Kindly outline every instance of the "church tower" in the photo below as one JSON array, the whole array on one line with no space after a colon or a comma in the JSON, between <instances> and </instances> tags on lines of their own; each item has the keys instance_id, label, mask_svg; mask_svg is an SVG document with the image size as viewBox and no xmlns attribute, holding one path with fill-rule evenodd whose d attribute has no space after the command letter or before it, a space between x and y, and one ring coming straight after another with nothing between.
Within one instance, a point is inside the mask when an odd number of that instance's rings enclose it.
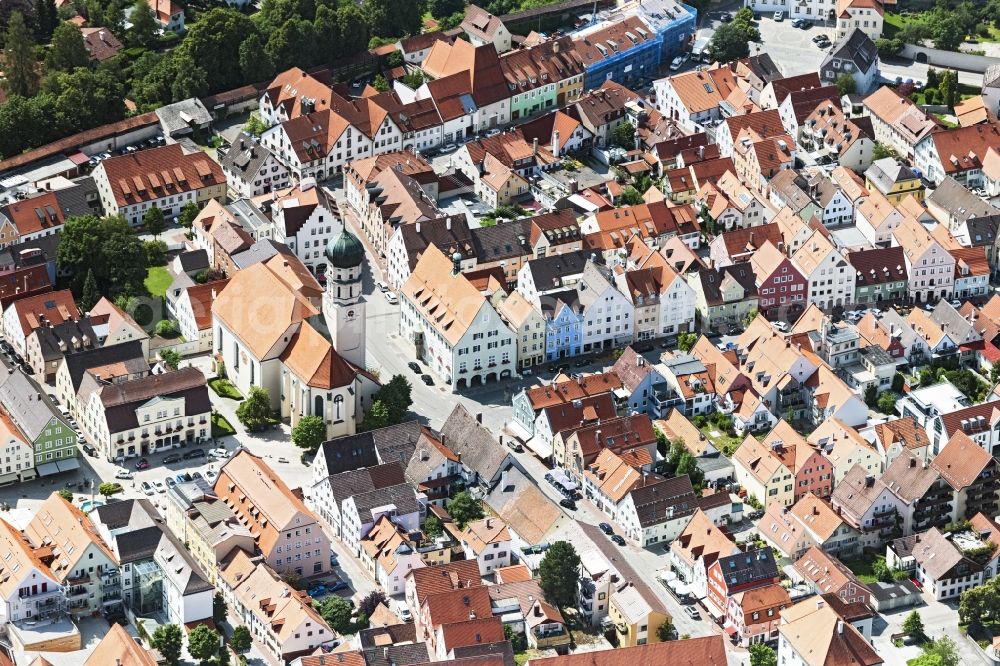
<instances>
[{"instance_id":1,"label":"church tower","mask_svg":"<svg viewBox=\"0 0 1000 666\"><path fill-rule=\"evenodd\" d=\"M362 266L365 256L365 250L360 240L344 227L340 235L330 241L325 251L328 262L326 288L323 301L323 311L334 348L346 360L362 369L366 369L366 330L365 303L362 291Z\"/></svg>"}]
</instances>

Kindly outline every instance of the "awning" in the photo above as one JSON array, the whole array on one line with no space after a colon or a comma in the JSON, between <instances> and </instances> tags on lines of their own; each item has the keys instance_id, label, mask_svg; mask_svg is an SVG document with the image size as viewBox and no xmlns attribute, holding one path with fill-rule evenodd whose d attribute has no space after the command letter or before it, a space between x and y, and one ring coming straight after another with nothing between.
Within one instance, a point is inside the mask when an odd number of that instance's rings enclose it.
<instances>
[{"instance_id":1,"label":"awning","mask_svg":"<svg viewBox=\"0 0 1000 666\"><path fill-rule=\"evenodd\" d=\"M726 626L723 627L725 631L729 636L734 636L737 632L737 628L727 623Z\"/></svg>"},{"instance_id":2,"label":"awning","mask_svg":"<svg viewBox=\"0 0 1000 666\"><path fill-rule=\"evenodd\" d=\"M55 463L58 468L58 472L65 472L80 469L80 464L77 458L71 458L62 460Z\"/></svg>"},{"instance_id":3,"label":"awning","mask_svg":"<svg viewBox=\"0 0 1000 666\"><path fill-rule=\"evenodd\" d=\"M36 469L39 476L47 476L58 473L60 471L55 463L45 463L36 467Z\"/></svg>"},{"instance_id":4,"label":"awning","mask_svg":"<svg viewBox=\"0 0 1000 666\"><path fill-rule=\"evenodd\" d=\"M705 600L704 607L713 618L713 619L718 620L722 619L725 615L724 612L716 608L715 604L711 603L712 602Z\"/></svg>"},{"instance_id":5,"label":"awning","mask_svg":"<svg viewBox=\"0 0 1000 666\"><path fill-rule=\"evenodd\" d=\"M535 453L539 458L546 459L550 458L553 452L551 445L546 443L542 438L536 436L526 441L525 445Z\"/></svg>"}]
</instances>

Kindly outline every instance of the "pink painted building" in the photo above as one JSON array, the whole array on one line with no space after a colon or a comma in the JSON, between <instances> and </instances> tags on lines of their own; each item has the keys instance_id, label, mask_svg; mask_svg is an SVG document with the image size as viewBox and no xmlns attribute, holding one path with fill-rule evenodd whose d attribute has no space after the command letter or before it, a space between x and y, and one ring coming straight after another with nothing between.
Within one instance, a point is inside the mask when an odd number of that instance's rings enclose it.
<instances>
[{"instance_id":1,"label":"pink painted building","mask_svg":"<svg viewBox=\"0 0 1000 666\"><path fill-rule=\"evenodd\" d=\"M803 310L808 302L808 280L785 254L768 241L754 252L750 259L758 290L759 312L767 318L778 318L787 322L794 321Z\"/></svg>"},{"instance_id":2,"label":"pink painted building","mask_svg":"<svg viewBox=\"0 0 1000 666\"><path fill-rule=\"evenodd\" d=\"M796 502L802 497L811 492L819 498L829 498L833 489L833 464L805 440L785 421L781 419L762 442L790 473L794 480L793 497Z\"/></svg>"}]
</instances>

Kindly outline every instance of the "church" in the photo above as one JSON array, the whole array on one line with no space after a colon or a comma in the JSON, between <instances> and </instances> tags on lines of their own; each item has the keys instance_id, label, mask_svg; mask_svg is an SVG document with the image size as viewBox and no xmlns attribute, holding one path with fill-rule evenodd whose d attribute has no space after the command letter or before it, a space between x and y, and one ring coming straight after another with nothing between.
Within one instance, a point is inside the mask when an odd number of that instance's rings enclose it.
<instances>
[{"instance_id":1,"label":"church","mask_svg":"<svg viewBox=\"0 0 1000 666\"><path fill-rule=\"evenodd\" d=\"M324 250L328 264L325 289L295 255L281 253L236 272L213 304L213 351L221 371L244 396L255 385L267 389L274 409L294 427L304 415L316 415L325 420L328 438L354 433L380 384L365 368L365 303L362 291L362 266L365 256L361 242L345 228Z\"/></svg>"}]
</instances>

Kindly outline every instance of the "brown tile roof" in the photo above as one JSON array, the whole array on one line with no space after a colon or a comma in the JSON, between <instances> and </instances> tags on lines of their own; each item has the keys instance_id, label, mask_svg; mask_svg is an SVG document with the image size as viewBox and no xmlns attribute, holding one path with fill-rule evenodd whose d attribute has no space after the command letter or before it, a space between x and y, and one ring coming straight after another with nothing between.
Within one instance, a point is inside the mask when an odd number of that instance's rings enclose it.
<instances>
[{"instance_id":1,"label":"brown tile roof","mask_svg":"<svg viewBox=\"0 0 1000 666\"><path fill-rule=\"evenodd\" d=\"M713 636L694 638L592 652L581 652L569 655L538 659L532 659L528 662L529 666L660 666L667 664L674 666L727 666L726 650L723 638L717 634Z\"/></svg>"},{"instance_id":2,"label":"brown tile roof","mask_svg":"<svg viewBox=\"0 0 1000 666\"><path fill-rule=\"evenodd\" d=\"M580 376L575 378L565 377L555 380L549 384L527 389L525 394L532 406L536 410L586 397L614 391L622 387L620 378L612 372L608 372Z\"/></svg>"},{"instance_id":3,"label":"brown tile roof","mask_svg":"<svg viewBox=\"0 0 1000 666\"><path fill-rule=\"evenodd\" d=\"M441 639L443 643L443 649L446 653L458 648L469 646L490 644L505 640L504 627L503 623L499 617L486 616L488 617L477 616L477 619L472 619L461 622L448 623L441 626Z\"/></svg>"},{"instance_id":4,"label":"brown tile roof","mask_svg":"<svg viewBox=\"0 0 1000 666\"><path fill-rule=\"evenodd\" d=\"M409 571L406 575L413 578L414 588L418 602L428 595L434 595L462 588L475 587L481 585L478 563L474 560L463 560L435 566L430 566Z\"/></svg>"},{"instance_id":5,"label":"brown tile roof","mask_svg":"<svg viewBox=\"0 0 1000 666\"><path fill-rule=\"evenodd\" d=\"M61 556L54 560L50 568L57 580L64 583L78 567L80 559L91 544L95 545L111 561L117 563L118 559L99 534L92 520L77 507L54 492L40 506L32 519L24 530L24 534L37 549L45 544L60 548Z\"/></svg>"},{"instance_id":6,"label":"brown tile roof","mask_svg":"<svg viewBox=\"0 0 1000 666\"><path fill-rule=\"evenodd\" d=\"M669 82L687 111L692 114L701 113L717 107L732 91L736 86L735 78L731 70L726 67L719 67L714 69L699 71L693 71L668 77Z\"/></svg>"},{"instance_id":7,"label":"brown tile roof","mask_svg":"<svg viewBox=\"0 0 1000 666\"><path fill-rule=\"evenodd\" d=\"M740 132L746 129L752 130L755 134L763 138L786 134L778 110L771 109L754 113L728 117L723 122L728 126L732 139L735 141Z\"/></svg>"},{"instance_id":8,"label":"brown tile roof","mask_svg":"<svg viewBox=\"0 0 1000 666\"><path fill-rule=\"evenodd\" d=\"M773 80L770 84L774 92L777 103L781 104L789 94L793 92L814 89L822 86L818 72L811 72L804 74Z\"/></svg>"},{"instance_id":9,"label":"brown tile roof","mask_svg":"<svg viewBox=\"0 0 1000 666\"><path fill-rule=\"evenodd\" d=\"M426 604L428 612L428 626L433 627L467 621L471 613L480 618L492 617L490 596L487 587L482 585L469 588L449 590L437 593L429 593L422 597L420 602L422 607Z\"/></svg>"},{"instance_id":10,"label":"brown tile roof","mask_svg":"<svg viewBox=\"0 0 1000 666\"><path fill-rule=\"evenodd\" d=\"M15 201L3 208L0 212L12 222L20 235L26 235L57 228L63 224L66 216L54 192L43 192L33 197L19 201Z\"/></svg>"},{"instance_id":11,"label":"brown tile roof","mask_svg":"<svg viewBox=\"0 0 1000 666\"><path fill-rule=\"evenodd\" d=\"M780 584L772 583L760 587L733 595L733 599L737 605L741 607L744 618L750 618L754 612L763 613L770 609L781 610L792 603L787 591Z\"/></svg>"},{"instance_id":12,"label":"brown tile roof","mask_svg":"<svg viewBox=\"0 0 1000 666\"><path fill-rule=\"evenodd\" d=\"M797 501L790 510L791 514L807 527L823 542L831 538L844 523L840 517L827 502L810 492Z\"/></svg>"},{"instance_id":13,"label":"brown tile roof","mask_svg":"<svg viewBox=\"0 0 1000 666\"><path fill-rule=\"evenodd\" d=\"M949 249L949 253L955 258L955 277L958 278L969 276L980 276L989 275L991 271L989 263L986 254L986 247L978 247ZM945 225L938 225L942 227Z\"/></svg>"},{"instance_id":14,"label":"brown tile roof","mask_svg":"<svg viewBox=\"0 0 1000 666\"><path fill-rule=\"evenodd\" d=\"M462 275L451 275L453 262L434 246L429 246L420 259L409 277L401 289L402 295L421 313L436 324L436 331L453 345L459 341L482 308L485 300L478 290Z\"/></svg>"},{"instance_id":15,"label":"brown tile roof","mask_svg":"<svg viewBox=\"0 0 1000 666\"><path fill-rule=\"evenodd\" d=\"M784 620L778 627L780 634L805 661L806 666L877 666L885 662L857 629L849 623L843 622L837 613L826 604L819 608L814 600L808 598L782 613Z\"/></svg>"},{"instance_id":16,"label":"brown tile roof","mask_svg":"<svg viewBox=\"0 0 1000 666\"><path fill-rule=\"evenodd\" d=\"M891 462L881 477L880 482L889 488L895 494L908 503L911 503L923 497L930 488L940 477L939 472L925 461L917 458L907 451L905 451Z\"/></svg>"},{"instance_id":17,"label":"brown tile roof","mask_svg":"<svg viewBox=\"0 0 1000 666\"><path fill-rule=\"evenodd\" d=\"M124 47L115 35L108 29L101 27L82 27L81 30L84 40L85 47L91 59L98 62L102 62L114 56Z\"/></svg>"},{"instance_id":18,"label":"brown tile roof","mask_svg":"<svg viewBox=\"0 0 1000 666\"><path fill-rule=\"evenodd\" d=\"M856 272L856 283L858 287L869 286L891 282L906 281L907 277L906 263L904 257L903 248L897 247L878 248L853 252L847 255L848 261Z\"/></svg>"},{"instance_id":19,"label":"brown tile roof","mask_svg":"<svg viewBox=\"0 0 1000 666\"><path fill-rule=\"evenodd\" d=\"M995 123L975 125L970 127L954 128L933 133L932 138L939 159L945 174L949 175L973 169L981 169L988 150L992 148L1000 149L1000 125Z\"/></svg>"},{"instance_id":20,"label":"brown tile roof","mask_svg":"<svg viewBox=\"0 0 1000 666\"><path fill-rule=\"evenodd\" d=\"M47 267L44 263L37 265L20 268L0 275L0 309L5 309L17 299L46 292L52 290Z\"/></svg>"},{"instance_id":21,"label":"brown tile roof","mask_svg":"<svg viewBox=\"0 0 1000 666\"><path fill-rule=\"evenodd\" d=\"M117 204L122 207L218 185L224 185L226 181L221 166L204 153L185 154L180 144L170 144L160 147L111 158L102 162L98 167L106 176Z\"/></svg>"},{"instance_id":22,"label":"brown tile roof","mask_svg":"<svg viewBox=\"0 0 1000 666\"><path fill-rule=\"evenodd\" d=\"M117 666L156 666L157 662L152 656L150 651L141 646L126 630L123 626L117 623L112 623L110 628L84 662L84 666L106 666L110 664Z\"/></svg>"},{"instance_id":23,"label":"brown tile roof","mask_svg":"<svg viewBox=\"0 0 1000 666\"><path fill-rule=\"evenodd\" d=\"M891 126L900 133L907 144L914 145L925 136L938 128L937 122L921 110L907 97L903 97L887 86L883 86L864 99L864 104L868 109L870 113Z\"/></svg>"},{"instance_id":24,"label":"brown tile roof","mask_svg":"<svg viewBox=\"0 0 1000 666\"><path fill-rule=\"evenodd\" d=\"M656 39L656 35L650 31L648 24L638 16L631 16L591 33L574 41L575 50L588 68L595 64L637 45Z\"/></svg>"},{"instance_id":25,"label":"brown tile roof","mask_svg":"<svg viewBox=\"0 0 1000 666\"><path fill-rule=\"evenodd\" d=\"M912 450L924 448L930 445L925 429L917 423L913 416L909 416L878 424L874 428L875 434L882 443L884 449L888 450L895 441L901 443L904 449Z\"/></svg>"},{"instance_id":26,"label":"brown tile roof","mask_svg":"<svg viewBox=\"0 0 1000 666\"><path fill-rule=\"evenodd\" d=\"M838 594L847 586L852 584L864 590L868 590L848 568L835 557L826 553L819 546L813 546L798 560L793 564L796 570L822 593L829 593Z\"/></svg>"},{"instance_id":27,"label":"brown tile roof","mask_svg":"<svg viewBox=\"0 0 1000 666\"><path fill-rule=\"evenodd\" d=\"M970 406L940 416L944 427L944 433L949 436L961 430L968 434L976 434L990 430L1000 414L1000 402L994 401ZM963 425L963 420L969 422Z\"/></svg>"},{"instance_id":28,"label":"brown tile roof","mask_svg":"<svg viewBox=\"0 0 1000 666\"><path fill-rule=\"evenodd\" d=\"M27 337L34 330L49 323L56 325L71 319L79 319L81 315L73 299L72 293L68 290L61 290L28 297L15 301L12 306L23 334Z\"/></svg>"},{"instance_id":29,"label":"brown tile roof","mask_svg":"<svg viewBox=\"0 0 1000 666\"><path fill-rule=\"evenodd\" d=\"M584 425L572 431L571 437L575 437L578 443L580 453L584 460L595 457L605 448L609 448L619 454L638 448L655 444L656 439L652 424L648 416L643 413L611 419L592 425Z\"/></svg>"},{"instance_id":30,"label":"brown tile roof","mask_svg":"<svg viewBox=\"0 0 1000 666\"><path fill-rule=\"evenodd\" d=\"M743 228L725 232L721 236L729 257L739 257L744 259L762 246L765 242L769 242L774 246L779 248L784 245L780 230L776 223L769 223L755 227Z\"/></svg>"},{"instance_id":31,"label":"brown tile roof","mask_svg":"<svg viewBox=\"0 0 1000 666\"><path fill-rule=\"evenodd\" d=\"M195 319L195 324L198 330L205 330L211 328L212 322L212 305L217 295L222 292L228 283L230 279L224 279L188 287L187 292Z\"/></svg>"},{"instance_id":32,"label":"brown tile roof","mask_svg":"<svg viewBox=\"0 0 1000 666\"><path fill-rule=\"evenodd\" d=\"M994 457L960 430L952 435L942 450L931 462L931 466L938 470L943 478L956 490L961 490L967 487L977 480L982 473L994 462Z\"/></svg>"},{"instance_id":33,"label":"brown tile roof","mask_svg":"<svg viewBox=\"0 0 1000 666\"><path fill-rule=\"evenodd\" d=\"M616 416L614 396L609 392L584 397L570 402L565 402L550 406L543 410L549 422L552 434L557 434L567 430L579 427L582 423L612 418Z\"/></svg>"},{"instance_id":34,"label":"brown tile roof","mask_svg":"<svg viewBox=\"0 0 1000 666\"><path fill-rule=\"evenodd\" d=\"M727 534L713 523L702 510L697 510L683 531L671 544L670 549L686 562L692 564L698 560L702 560L706 569L720 557L730 555L740 551Z\"/></svg>"},{"instance_id":35,"label":"brown tile roof","mask_svg":"<svg viewBox=\"0 0 1000 666\"><path fill-rule=\"evenodd\" d=\"M308 386L318 389L327 390L351 386L359 374L359 370L340 355L327 338L317 331L309 321L304 321L280 357L285 366Z\"/></svg>"}]
</instances>

